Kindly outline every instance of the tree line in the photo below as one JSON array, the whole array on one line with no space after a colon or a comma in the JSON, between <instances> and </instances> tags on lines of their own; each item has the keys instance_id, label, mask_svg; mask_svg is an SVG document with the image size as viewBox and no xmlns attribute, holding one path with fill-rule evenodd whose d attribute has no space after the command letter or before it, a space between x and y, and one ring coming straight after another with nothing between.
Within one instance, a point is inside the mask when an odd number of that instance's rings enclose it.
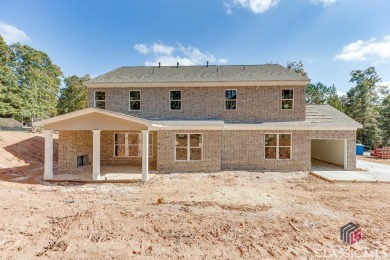
<instances>
[{"instance_id":1,"label":"tree line","mask_svg":"<svg viewBox=\"0 0 390 260\"><path fill-rule=\"evenodd\" d=\"M11 117L23 122L31 122L82 109L87 107L87 90L84 83L91 78L87 75L81 77L74 75L65 78L59 66L54 64L46 53L19 43L7 45L0 35L0 117ZM351 72L350 82L356 84L344 95L339 97L335 85L327 86L321 82L308 84L306 90L306 103L311 104L328 104L343 112L363 125L363 129L357 131L357 141L367 146L389 145L390 139L390 99L389 90L376 84L381 81L374 67L370 67L365 70L355 70ZM307 77L302 62L287 62L287 68ZM60 87L63 82L64 87Z\"/></svg>"},{"instance_id":2,"label":"tree line","mask_svg":"<svg viewBox=\"0 0 390 260\"><path fill-rule=\"evenodd\" d=\"M307 104L328 104L343 112L364 126L357 131L357 142L365 145L369 147L376 147L382 145L390 145L390 99L389 88L377 84L381 81L374 67L370 67L365 70L353 70L350 74L351 77L350 82L354 84L345 95L339 96L335 86L327 86L321 82L315 83L309 83L306 88L306 100ZM308 76L301 61L299 62L287 62L287 68L296 72L304 76Z\"/></svg>"},{"instance_id":3,"label":"tree line","mask_svg":"<svg viewBox=\"0 0 390 260\"><path fill-rule=\"evenodd\" d=\"M87 107L87 90L83 83L90 78L88 75L81 77L73 76L64 78L63 74L59 66L55 65L46 53L35 49L29 46L18 43L7 45L0 34L0 117L11 117L24 122L33 122L38 120L73 111ZM66 87L60 88L62 80Z\"/></svg>"}]
</instances>

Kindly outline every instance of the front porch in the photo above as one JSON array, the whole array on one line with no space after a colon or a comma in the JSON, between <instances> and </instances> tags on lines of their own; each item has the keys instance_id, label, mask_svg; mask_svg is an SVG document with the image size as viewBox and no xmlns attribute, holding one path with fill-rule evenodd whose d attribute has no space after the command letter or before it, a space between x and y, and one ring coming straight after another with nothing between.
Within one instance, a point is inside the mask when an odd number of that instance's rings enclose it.
<instances>
[{"instance_id":1,"label":"front porch","mask_svg":"<svg viewBox=\"0 0 390 260\"><path fill-rule=\"evenodd\" d=\"M91 171L85 171L81 173L77 174L58 174L54 175L52 179L46 180L52 182L83 182L87 183L94 182L112 182L116 183L121 182L135 182L142 181L142 167L136 166L101 166L100 176L100 180L93 180ZM148 173L149 179L154 177L157 173L157 169L156 166L149 166Z\"/></svg>"},{"instance_id":2,"label":"front porch","mask_svg":"<svg viewBox=\"0 0 390 260\"><path fill-rule=\"evenodd\" d=\"M156 150L153 154L153 144L148 142L156 139L150 131L153 126L152 122L131 116L95 108L88 108L34 123L38 126L43 126L45 133L45 147L44 180L83 181L87 182L94 181L114 181L139 180L146 181L150 178L149 169L155 174L157 168L150 165L150 159L155 166L156 156ZM53 168L53 134L55 130L59 130L59 173L54 175Z\"/></svg>"}]
</instances>

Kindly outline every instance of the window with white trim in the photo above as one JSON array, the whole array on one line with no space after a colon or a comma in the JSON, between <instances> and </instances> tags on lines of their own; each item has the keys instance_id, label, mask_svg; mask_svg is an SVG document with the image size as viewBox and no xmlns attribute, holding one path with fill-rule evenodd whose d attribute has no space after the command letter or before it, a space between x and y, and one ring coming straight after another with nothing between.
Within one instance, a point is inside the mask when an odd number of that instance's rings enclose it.
<instances>
[{"instance_id":1,"label":"window with white trim","mask_svg":"<svg viewBox=\"0 0 390 260\"><path fill-rule=\"evenodd\" d=\"M291 134L265 134L265 159L283 160L287 160L291 159L291 151L292 153L291 146L292 148L291 139Z\"/></svg>"},{"instance_id":2,"label":"window with white trim","mask_svg":"<svg viewBox=\"0 0 390 260\"><path fill-rule=\"evenodd\" d=\"M282 109L293 109L294 107L294 99L293 90L289 89L291 90L282 90Z\"/></svg>"},{"instance_id":3,"label":"window with white trim","mask_svg":"<svg viewBox=\"0 0 390 260\"><path fill-rule=\"evenodd\" d=\"M170 91L170 109L173 110L181 110L181 91Z\"/></svg>"},{"instance_id":4,"label":"window with white trim","mask_svg":"<svg viewBox=\"0 0 390 260\"><path fill-rule=\"evenodd\" d=\"M129 94L129 110L140 110L141 102L140 91L130 91Z\"/></svg>"},{"instance_id":5,"label":"window with white trim","mask_svg":"<svg viewBox=\"0 0 390 260\"><path fill-rule=\"evenodd\" d=\"M226 90L225 93L225 109L228 110L236 110L237 108L237 90Z\"/></svg>"},{"instance_id":6,"label":"window with white trim","mask_svg":"<svg viewBox=\"0 0 390 260\"><path fill-rule=\"evenodd\" d=\"M94 96L94 107L101 108L101 109L105 109L105 92L103 91L95 91Z\"/></svg>"},{"instance_id":7,"label":"window with white trim","mask_svg":"<svg viewBox=\"0 0 390 260\"><path fill-rule=\"evenodd\" d=\"M117 157L141 157L142 155L142 134L140 133L115 133L114 136L114 156ZM148 149L149 157L153 157L153 135L151 132L149 135L149 142Z\"/></svg>"},{"instance_id":8,"label":"window with white trim","mask_svg":"<svg viewBox=\"0 0 390 260\"><path fill-rule=\"evenodd\" d=\"M202 160L203 146L203 135L201 134L195 134L179 133L181 134L176 134L175 139L175 160L180 161L198 161Z\"/></svg>"}]
</instances>

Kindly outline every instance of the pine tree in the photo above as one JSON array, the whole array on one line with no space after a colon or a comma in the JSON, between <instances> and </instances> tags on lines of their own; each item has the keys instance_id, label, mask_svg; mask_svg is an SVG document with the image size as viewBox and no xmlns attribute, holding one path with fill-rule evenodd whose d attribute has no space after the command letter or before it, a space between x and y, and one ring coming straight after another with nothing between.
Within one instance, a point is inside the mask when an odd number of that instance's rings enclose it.
<instances>
[{"instance_id":1,"label":"pine tree","mask_svg":"<svg viewBox=\"0 0 390 260\"><path fill-rule=\"evenodd\" d=\"M363 129L358 130L357 135L357 141L367 146L373 146L379 144L381 141L381 132L378 120L379 114L380 96L377 94L381 92L381 87L376 84L381 80L378 76L374 67L370 67L364 71L358 70L351 71L351 78L350 82L357 84L349 90L344 100L344 107L346 114L363 125Z\"/></svg>"},{"instance_id":2,"label":"pine tree","mask_svg":"<svg viewBox=\"0 0 390 260\"><path fill-rule=\"evenodd\" d=\"M382 130L383 135L384 145L390 145L390 94L388 94L386 98L383 99L380 111L380 126Z\"/></svg>"}]
</instances>

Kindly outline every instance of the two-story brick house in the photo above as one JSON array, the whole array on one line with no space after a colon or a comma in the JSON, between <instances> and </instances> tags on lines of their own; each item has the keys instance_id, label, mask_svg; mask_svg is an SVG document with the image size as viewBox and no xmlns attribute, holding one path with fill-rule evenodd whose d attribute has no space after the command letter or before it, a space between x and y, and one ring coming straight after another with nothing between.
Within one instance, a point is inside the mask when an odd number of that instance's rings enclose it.
<instances>
[{"instance_id":1,"label":"two-story brick house","mask_svg":"<svg viewBox=\"0 0 390 260\"><path fill-rule=\"evenodd\" d=\"M355 169L355 143L356 131L361 125L342 113L328 105L305 105L305 86L310 80L279 65L224 66L122 67L95 78L87 82L89 108L41 121L35 124L44 127L46 133L45 148L45 178L52 178L53 130L59 130L59 162L58 173L76 174L82 170L90 169L93 179L99 179L101 166L139 166L143 174L143 180L147 180L148 168L153 166L159 173L180 172L212 172L228 170L285 171L310 170L312 166L312 158L340 165L349 170Z\"/></svg>"}]
</instances>

